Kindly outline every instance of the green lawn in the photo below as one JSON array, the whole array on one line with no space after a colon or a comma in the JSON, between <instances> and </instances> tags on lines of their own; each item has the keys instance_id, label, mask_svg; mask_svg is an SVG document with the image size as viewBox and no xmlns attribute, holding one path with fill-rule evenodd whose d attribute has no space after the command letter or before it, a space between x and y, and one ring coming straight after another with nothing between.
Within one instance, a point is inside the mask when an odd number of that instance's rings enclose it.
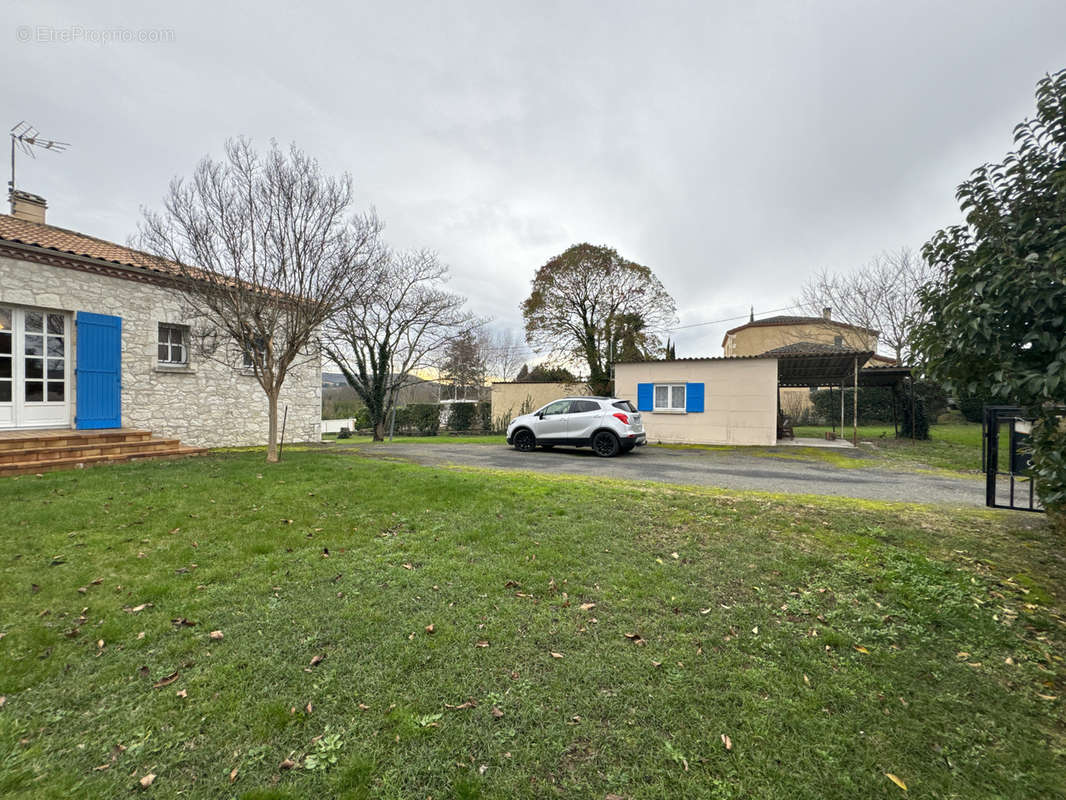
<instances>
[{"instance_id":1,"label":"green lawn","mask_svg":"<svg viewBox=\"0 0 1066 800\"><path fill-rule=\"evenodd\" d=\"M1066 794L1062 597L1066 584L1060 545L1040 517L581 479L424 468L336 452L294 450L273 467L251 452L0 480L5 533L0 548L0 797L128 797L148 773L157 776L145 794L157 797L538 798L797 798L868 797L1050 798ZM906 782L906 795L885 773Z\"/></svg>"},{"instance_id":2,"label":"green lawn","mask_svg":"<svg viewBox=\"0 0 1066 800\"><path fill-rule=\"evenodd\" d=\"M981 473L981 425L971 423L936 424L930 427L930 439L925 441L913 441L909 439L895 439L892 426L859 426L859 438L872 443L864 447L864 455L881 466L894 466L902 468L930 468L974 474ZM795 428L795 436L822 438L830 426L803 426ZM847 427L843 433L850 439L852 429Z\"/></svg>"},{"instance_id":3,"label":"green lawn","mask_svg":"<svg viewBox=\"0 0 1066 800\"><path fill-rule=\"evenodd\" d=\"M453 435L449 433L443 433L436 436L397 436L390 440L386 436L386 442L393 441L397 443L412 444L505 444L506 440L504 434L473 434ZM338 444L370 444L374 441L371 436L354 436L345 440L338 440Z\"/></svg>"}]
</instances>

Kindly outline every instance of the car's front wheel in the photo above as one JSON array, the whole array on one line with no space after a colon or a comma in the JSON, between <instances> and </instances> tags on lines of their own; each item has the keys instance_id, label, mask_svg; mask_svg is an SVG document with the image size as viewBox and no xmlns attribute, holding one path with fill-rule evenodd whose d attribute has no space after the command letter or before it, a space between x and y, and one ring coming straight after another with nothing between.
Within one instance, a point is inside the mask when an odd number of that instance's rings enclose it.
<instances>
[{"instance_id":1,"label":"car's front wheel","mask_svg":"<svg viewBox=\"0 0 1066 800\"><path fill-rule=\"evenodd\" d=\"M601 457L612 457L618 454L621 448L618 438L612 433L608 431L600 431L594 435L592 442L592 447L595 453Z\"/></svg>"},{"instance_id":2,"label":"car's front wheel","mask_svg":"<svg viewBox=\"0 0 1066 800\"><path fill-rule=\"evenodd\" d=\"M515 449L521 452L529 452L535 449L536 445L535 437L531 431L527 429L522 429L513 434L513 445Z\"/></svg>"}]
</instances>

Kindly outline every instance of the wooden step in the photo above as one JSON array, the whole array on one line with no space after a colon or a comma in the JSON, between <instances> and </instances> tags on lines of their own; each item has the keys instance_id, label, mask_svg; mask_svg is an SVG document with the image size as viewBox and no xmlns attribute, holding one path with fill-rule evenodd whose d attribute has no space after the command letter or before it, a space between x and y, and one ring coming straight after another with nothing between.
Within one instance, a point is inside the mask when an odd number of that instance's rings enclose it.
<instances>
[{"instance_id":1,"label":"wooden step","mask_svg":"<svg viewBox=\"0 0 1066 800\"><path fill-rule=\"evenodd\" d=\"M0 452L40 447L78 446L90 443L121 443L143 441L151 439L151 432L146 430L126 429L107 429L102 431L50 430L43 430L38 433L27 431L22 435L11 437L0 437Z\"/></svg>"},{"instance_id":2,"label":"wooden step","mask_svg":"<svg viewBox=\"0 0 1066 800\"><path fill-rule=\"evenodd\" d=\"M0 464L0 477L28 474L34 474L101 464L108 464L150 459L170 459L201 455L208 452L208 448L186 447L179 444L156 450L145 450L137 452L115 452L107 454L79 457L59 457L29 462L19 462Z\"/></svg>"},{"instance_id":3,"label":"wooden step","mask_svg":"<svg viewBox=\"0 0 1066 800\"><path fill-rule=\"evenodd\" d=\"M180 441L176 439L160 439L150 438L131 442L104 442L86 441L78 444L25 447L21 449L0 450L0 466L12 463L23 463L52 460L59 458L84 458L94 456L128 453L129 454L165 450L180 446Z\"/></svg>"}]
</instances>

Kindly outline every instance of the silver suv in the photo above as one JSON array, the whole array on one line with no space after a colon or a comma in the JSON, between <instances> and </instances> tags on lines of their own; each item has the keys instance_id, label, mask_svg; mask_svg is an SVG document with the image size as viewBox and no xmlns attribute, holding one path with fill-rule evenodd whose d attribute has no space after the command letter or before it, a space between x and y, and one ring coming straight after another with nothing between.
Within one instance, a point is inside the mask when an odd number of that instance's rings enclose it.
<instances>
[{"instance_id":1,"label":"silver suv","mask_svg":"<svg viewBox=\"0 0 1066 800\"><path fill-rule=\"evenodd\" d=\"M522 452L529 452L540 446L547 449L557 445L590 446L598 456L611 457L646 443L646 437L639 412L629 401L617 398L593 397L572 397L556 400L530 414L519 416L510 423L507 430L507 443Z\"/></svg>"}]
</instances>

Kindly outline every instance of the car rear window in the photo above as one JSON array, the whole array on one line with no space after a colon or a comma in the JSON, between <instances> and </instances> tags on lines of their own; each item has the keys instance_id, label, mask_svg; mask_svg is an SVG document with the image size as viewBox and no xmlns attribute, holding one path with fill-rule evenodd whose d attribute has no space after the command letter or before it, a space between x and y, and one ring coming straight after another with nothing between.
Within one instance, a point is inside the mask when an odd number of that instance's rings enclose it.
<instances>
[{"instance_id":1,"label":"car rear window","mask_svg":"<svg viewBox=\"0 0 1066 800\"><path fill-rule=\"evenodd\" d=\"M589 400L574 400L571 404L570 413L580 413L596 411L600 410L600 406L597 402Z\"/></svg>"},{"instance_id":2,"label":"car rear window","mask_svg":"<svg viewBox=\"0 0 1066 800\"><path fill-rule=\"evenodd\" d=\"M637 410L629 401L625 400L621 400L613 403L613 407L625 411L632 412L636 412Z\"/></svg>"}]
</instances>

